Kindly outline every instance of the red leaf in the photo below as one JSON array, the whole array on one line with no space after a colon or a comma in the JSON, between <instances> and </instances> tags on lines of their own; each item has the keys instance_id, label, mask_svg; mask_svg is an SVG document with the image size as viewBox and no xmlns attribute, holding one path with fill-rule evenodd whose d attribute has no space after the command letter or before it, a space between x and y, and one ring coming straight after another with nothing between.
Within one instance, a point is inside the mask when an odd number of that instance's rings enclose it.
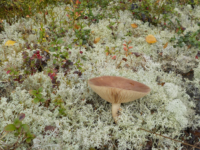
<instances>
[{"instance_id":1,"label":"red leaf","mask_svg":"<svg viewBox=\"0 0 200 150\"><path fill-rule=\"evenodd\" d=\"M25 117L25 114L23 113L19 114L19 117L18 117L21 122Z\"/></svg>"},{"instance_id":2,"label":"red leaf","mask_svg":"<svg viewBox=\"0 0 200 150\"><path fill-rule=\"evenodd\" d=\"M127 61L127 59L126 58L122 58L122 60Z\"/></svg>"},{"instance_id":3,"label":"red leaf","mask_svg":"<svg viewBox=\"0 0 200 150\"><path fill-rule=\"evenodd\" d=\"M129 49L133 48L133 46L130 46Z\"/></svg>"},{"instance_id":4,"label":"red leaf","mask_svg":"<svg viewBox=\"0 0 200 150\"><path fill-rule=\"evenodd\" d=\"M127 47L122 48L126 51L128 51L127 48Z\"/></svg>"},{"instance_id":5,"label":"red leaf","mask_svg":"<svg viewBox=\"0 0 200 150\"><path fill-rule=\"evenodd\" d=\"M115 55L111 58L115 60L116 59L116 55Z\"/></svg>"},{"instance_id":6,"label":"red leaf","mask_svg":"<svg viewBox=\"0 0 200 150\"><path fill-rule=\"evenodd\" d=\"M9 74L11 71L9 70L5 73Z\"/></svg>"}]
</instances>

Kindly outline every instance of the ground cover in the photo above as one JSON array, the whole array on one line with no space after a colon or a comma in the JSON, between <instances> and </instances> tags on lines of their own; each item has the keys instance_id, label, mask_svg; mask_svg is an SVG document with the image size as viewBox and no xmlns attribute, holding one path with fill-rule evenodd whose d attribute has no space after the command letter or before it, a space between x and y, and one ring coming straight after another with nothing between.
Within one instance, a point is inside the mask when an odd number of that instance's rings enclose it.
<instances>
[{"instance_id":1,"label":"ground cover","mask_svg":"<svg viewBox=\"0 0 200 150\"><path fill-rule=\"evenodd\" d=\"M148 0L130 1L88 1L84 0L51 2L45 1L37 1L39 8L23 0L23 7L17 5L20 1L16 2L14 6L6 6L6 11L23 11L18 16L13 18L12 13L10 18L2 17L0 28L0 73L0 149L67 149L100 150L113 149L117 150L132 149L142 150L159 149L191 149L200 147L199 140L200 110L200 67L199 63L200 51L200 10L199 1ZM146 96L133 102L122 104L119 119L116 125L111 114L111 104L105 101L92 91L87 82L91 78L104 75L119 76L138 81L147 85L151 88L151 92ZM5 6L4 2L0 5Z\"/></svg>"}]
</instances>

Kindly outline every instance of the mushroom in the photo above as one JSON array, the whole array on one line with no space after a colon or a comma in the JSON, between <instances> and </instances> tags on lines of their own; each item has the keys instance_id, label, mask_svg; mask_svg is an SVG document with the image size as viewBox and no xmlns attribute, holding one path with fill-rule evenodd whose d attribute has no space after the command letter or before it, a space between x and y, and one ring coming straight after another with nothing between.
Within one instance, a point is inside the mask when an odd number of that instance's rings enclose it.
<instances>
[{"instance_id":1,"label":"mushroom","mask_svg":"<svg viewBox=\"0 0 200 150\"><path fill-rule=\"evenodd\" d=\"M151 89L147 86L146 85L136 81L122 77L114 76L103 76L94 78L88 80L88 84L92 89L95 92L103 99L111 103L112 103L112 115L115 121L116 124L117 122L117 118L121 103L126 103L140 98L143 97L149 93Z\"/></svg>"}]
</instances>

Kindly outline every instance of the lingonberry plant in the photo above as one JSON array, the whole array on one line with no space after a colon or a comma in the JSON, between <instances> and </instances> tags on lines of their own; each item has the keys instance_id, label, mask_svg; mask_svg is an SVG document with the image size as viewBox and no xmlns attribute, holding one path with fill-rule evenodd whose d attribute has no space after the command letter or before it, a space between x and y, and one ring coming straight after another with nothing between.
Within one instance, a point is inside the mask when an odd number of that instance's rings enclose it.
<instances>
[{"instance_id":1,"label":"lingonberry plant","mask_svg":"<svg viewBox=\"0 0 200 150\"><path fill-rule=\"evenodd\" d=\"M175 45L172 46L177 47L182 47L185 45L182 43L185 43L188 48L188 49L192 47L200 49L200 29L195 32L187 32L184 36L180 36L178 40L174 37L170 39L170 42L174 42L176 41ZM200 23L197 25L200 26Z\"/></svg>"},{"instance_id":2,"label":"lingonberry plant","mask_svg":"<svg viewBox=\"0 0 200 150\"><path fill-rule=\"evenodd\" d=\"M33 102L36 103L40 102L40 103L45 101L45 100L42 95L41 93L43 90L43 88L41 87L38 89L29 91L30 94L34 96Z\"/></svg>"},{"instance_id":3,"label":"lingonberry plant","mask_svg":"<svg viewBox=\"0 0 200 150\"><path fill-rule=\"evenodd\" d=\"M42 60L43 56L41 56L41 54L39 50L33 52L35 53L30 57L29 57L27 52L26 51L22 53L23 55L24 63L22 67L22 68L26 69L24 71L25 74L30 74L32 75L38 71L40 72L43 71L43 67L46 66L47 60L49 59L43 59Z\"/></svg>"},{"instance_id":4,"label":"lingonberry plant","mask_svg":"<svg viewBox=\"0 0 200 150\"><path fill-rule=\"evenodd\" d=\"M8 125L4 127L4 131L2 132L7 132L0 138L2 138L8 134L8 133L13 132L14 132L14 136L18 137L17 138L17 140L14 144L10 145L4 145L4 148L9 149L15 149L20 146L20 144L24 142L29 143L35 138L35 135L30 132L29 125L25 124L22 124L23 119L25 118L25 114L24 113L20 113L22 114L19 114L18 118L14 119L13 124L8 124Z\"/></svg>"}]
</instances>

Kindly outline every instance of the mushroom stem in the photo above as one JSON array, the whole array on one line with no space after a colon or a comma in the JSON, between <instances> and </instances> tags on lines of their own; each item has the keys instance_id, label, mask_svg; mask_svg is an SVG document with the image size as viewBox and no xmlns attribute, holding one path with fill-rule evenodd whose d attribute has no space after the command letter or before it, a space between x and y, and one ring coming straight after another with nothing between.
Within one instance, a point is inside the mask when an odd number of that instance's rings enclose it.
<instances>
[{"instance_id":1,"label":"mushroom stem","mask_svg":"<svg viewBox=\"0 0 200 150\"><path fill-rule=\"evenodd\" d=\"M120 108L121 103L112 103L112 115L115 121L116 124L117 122L118 112Z\"/></svg>"}]
</instances>

